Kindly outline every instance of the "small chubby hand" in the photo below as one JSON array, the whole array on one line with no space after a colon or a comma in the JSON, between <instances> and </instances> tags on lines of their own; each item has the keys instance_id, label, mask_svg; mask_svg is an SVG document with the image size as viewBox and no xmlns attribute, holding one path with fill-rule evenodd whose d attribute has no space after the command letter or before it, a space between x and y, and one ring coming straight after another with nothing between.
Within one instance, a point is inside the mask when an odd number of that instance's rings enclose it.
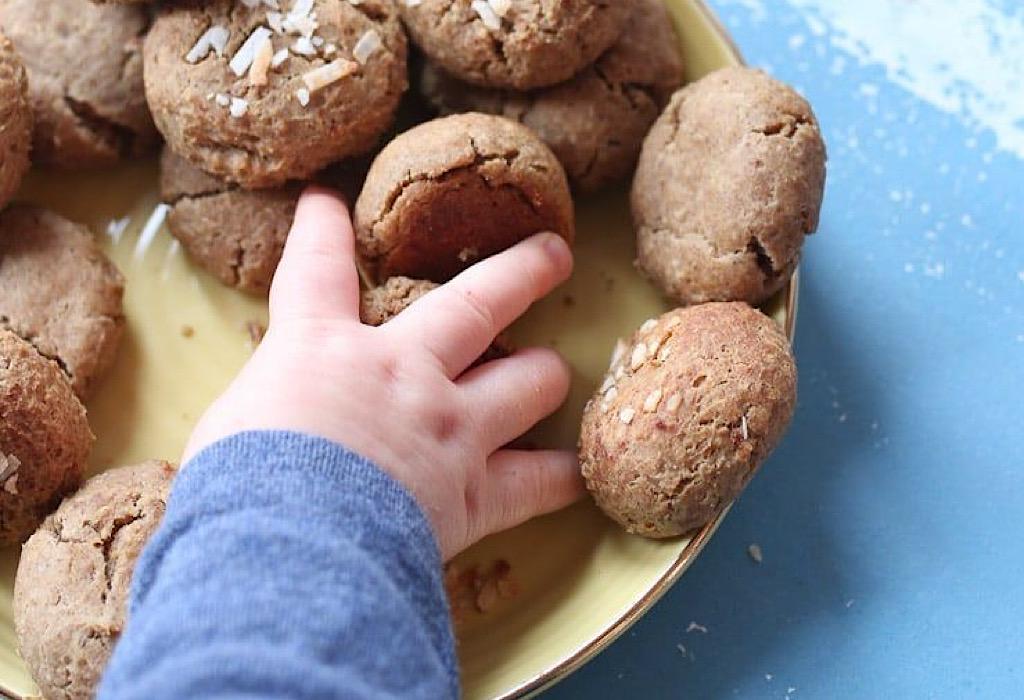
<instances>
[{"instance_id":1,"label":"small chubby hand","mask_svg":"<svg viewBox=\"0 0 1024 700\"><path fill-rule=\"evenodd\" d=\"M583 492L576 456L569 451L519 450L505 447L565 402L571 375L565 362L551 349L530 348L472 368L496 336L532 305L571 275L572 255L562 237L542 233L480 263L420 299L388 323L376 328L359 323L359 287L350 214L342 200L330 190L311 186L303 195L270 294L270 325L262 343L227 391L208 409L191 436L183 461L211 443L241 431L277 429L297 431L330 439L370 459L409 489L427 514L446 560L485 536L573 503Z\"/></svg>"}]
</instances>

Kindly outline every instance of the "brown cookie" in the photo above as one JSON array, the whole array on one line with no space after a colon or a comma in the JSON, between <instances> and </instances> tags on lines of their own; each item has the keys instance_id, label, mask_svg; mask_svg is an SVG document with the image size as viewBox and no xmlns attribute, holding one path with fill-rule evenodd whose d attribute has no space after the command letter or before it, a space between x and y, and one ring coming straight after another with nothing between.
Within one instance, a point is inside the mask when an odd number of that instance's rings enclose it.
<instances>
[{"instance_id":1,"label":"brown cookie","mask_svg":"<svg viewBox=\"0 0 1024 700\"><path fill-rule=\"evenodd\" d=\"M826 153L819 126L809 104L791 88L758 70L738 67L719 70L678 91L646 139L633 184L632 209L638 238L639 266L667 296L683 304L720 300L741 300L758 305L783 287L798 264L803 238L816 230L824 186Z\"/></svg>"},{"instance_id":2,"label":"brown cookie","mask_svg":"<svg viewBox=\"0 0 1024 700\"><path fill-rule=\"evenodd\" d=\"M111 470L90 479L77 493L67 498L24 545L15 579L13 609L19 652L44 696L50 700L86 700L93 697L102 674L125 623L130 583L138 556L161 521L176 470L173 465L159 460Z\"/></svg>"},{"instance_id":3,"label":"brown cookie","mask_svg":"<svg viewBox=\"0 0 1024 700\"><path fill-rule=\"evenodd\" d=\"M593 192L626 177L633 171L644 138L672 94L683 83L683 67L678 36L663 0L636 0L637 7L618 41L592 65L567 82L548 88L527 93L473 87L454 78L430 63L424 63L420 83L421 92L441 115L470 111L496 114L518 121L533 130L552 150L565 168L571 184L578 192Z\"/></svg>"},{"instance_id":4,"label":"brown cookie","mask_svg":"<svg viewBox=\"0 0 1024 700\"><path fill-rule=\"evenodd\" d=\"M125 325L122 302L124 287L123 276L100 250L88 230L47 210L17 204L0 214L0 326L30 341L40 353L57 361L69 377L76 392L84 401L91 396L99 380L113 362Z\"/></svg>"},{"instance_id":5,"label":"brown cookie","mask_svg":"<svg viewBox=\"0 0 1024 700\"><path fill-rule=\"evenodd\" d=\"M283 1L284 14L257 2L252 9L234 0L189 0L166 6L156 20L145 42L146 94L158 126L172 149L205 171L248 188L265 188L307 178L334 161L369 152L389 127L406 86L406 40L392 0L365 0L357 5L344 0Z\"/></svg>"},{"instance_id":6,"label":"brown cookie","mask_svg":"<svg viewBox=\"0 0 1024 700\"><path fill-rule=\"evenodd\" d=\"M777 444L789 424L796 401L796 370L788 340L773 321L744 303L711 303L671 311L644 324L627 344L619 344L602 387L585 407L579 449L582 472L598 506L630 532L650 537L674 537L701 526L736 497Z\"/></svg>"},{"instance_id":7,"label":"brown cookie","mask_svg":"<svg viewBox=\"0 0 1024 700\"><path fill-rule=\"evenodd\" d=\"M208 175L165 147L161 160L160 184L162 200L171 206L167 216L167 226L192 259L226 285L259 294L267 293L281 256L302 188L301 184L291 183L276 188L261 190L244 190L223 180Z\"/></svg>"},{"instance_id":8,"label":"brown cookie","mask_svg":"<svg viewBox=\"0 0 1024 700\"><path fill-rule=\"evenodd\" d=\"M32 113L28 95L28 86L26 72L12 45L4 35L0 32L0 210L13 197L30 165L29 157L32 129Z\"/></svg>"},{"instance_id":9,"label":"brown cookie","mask_svg":"<svg viewBox=\"0 0 1024 700\"><path fill-rule=\"evenodd\" d=\"M593 62L618 39L624 30L636 0L434 0L415 2L400 0L400 6L403 18L413 40L430 59L461 80L485 87L526 90L549 86L567 80Z\"/></svg>"},{"instance_id":10,"label":"brown cookie","mask_svg":"<svg viewBox=\"0 0 1024 700\"><path fill-rule=\"evenodd\" d=\"M75 395L66 376L55 363L39 354L29 343L11 332L0 328L0 546L21 543L57 505L62 497L78 486L94 441L83 405Z\"/></svg>"},{"instance_id":11,"label":"brown cookie","mask_svg":"<svg viewBox=\"0 0 1024 700\"><path fill-rule=\"evenodd\" d=\"M443 282L480 259L493 255L536 233L549 230L572 242L574 235L573 204L563 168L551 152L530 130L515 122L495 116L470 113L433 120L403 133L385 147L373 163L355 208L357 247L367 272L377 281L400 275Z\"/></svg>"},{"instance_id":12,"label":"brown cookie","mask_svg":"<svg viewBox=\"0 0 1024 700\"><path fill-rule=\"evenodd\" d=\"M0 5L0 25L14 45L28 72L30 98L35 120L32 156L33 163L68 168L107 166L123 158L148 153L159 141L143 95L142 38L149 24L148 10L139 6L96 5L78 0L4 0Z\"/></svg>"}]
</instances>

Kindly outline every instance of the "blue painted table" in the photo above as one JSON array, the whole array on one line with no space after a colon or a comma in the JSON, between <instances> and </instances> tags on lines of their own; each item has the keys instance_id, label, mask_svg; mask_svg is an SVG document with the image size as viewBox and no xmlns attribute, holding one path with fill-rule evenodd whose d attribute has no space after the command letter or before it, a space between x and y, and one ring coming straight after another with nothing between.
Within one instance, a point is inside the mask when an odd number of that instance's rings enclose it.
<instances>
[{"instance_id":1,"label":"blue painted table","mask_svg":"<svg viewBox=\"0 0 1024 700\"><path fill-rule=\"evenodd\" d=\"M712 4L750 62L797 86L816 107L829 147L828 185L821 226L805 247L796 349L801 375L799 407L789 435L737 504L708 548L682 580L640 623L592 663L547 694L546 698L645 697L1024 697L1024 446L1024 39L1024 4L991 0L858 0L715 0ZM764 552L760 565L747 555L753 542Z\"/></svg>"}]
</instances>

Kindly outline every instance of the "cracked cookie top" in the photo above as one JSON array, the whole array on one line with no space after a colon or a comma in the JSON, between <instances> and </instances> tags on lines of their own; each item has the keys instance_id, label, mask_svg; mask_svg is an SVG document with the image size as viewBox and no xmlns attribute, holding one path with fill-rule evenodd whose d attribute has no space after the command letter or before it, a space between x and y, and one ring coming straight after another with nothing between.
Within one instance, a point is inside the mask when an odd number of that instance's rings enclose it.
<instances>
[{"instance_id":1,"label":"cracked cookie top","mask_svg":"<svg viewBox=\"0 0 1024 700\"><path fill-rule=\"evenodd\" d=\"M0 327L0 466L0 545L6 546L23 542L67 493L77 486L85 469L94 440L87 421L85 408L75 395L67 378L56 364L43 356L27 341Z\"/></svg>"},{"instance_id":2,"label":"cracked cookie top","mask_svg":"<svg viewBox=\"0 0 1024 700\"><path fill-rule=\"evenodd\" d=\"M44 696L56 700L91 698L125 623L129 584L140 552L161 521L176 469L173 465L157 460L138 465L111 470L90 479L78 492L64 501L24 546L15 581L14 596L14 618L19 651Z\"/></svg>"},{"instance_id":3,"label":"cracked cookie top","mask_svg":"<svg viewBox=\"0 0 1024 700\"><path fill-rule=\"evenodd\" d=\"M35 118L32 159L36 164L70 168L106 166L125 158L148 153L159 141L143 95L142 38L149 25L149 11L139 6L98 5L78 0L3 0L0 4L0 26L13 43L28 72L30 100Z\"/></svg>"},{"instance_id":4,"label":"cracked cookie top","mask_svg":"<svg viewBox=\"0 0 1024 700\"><path fill-rule=\"evenodd\" d=\"M757 70L737 67L718 70L677 92L645 141L632 190L632 212L637 232L640 269L669 297L683 304L732 300L760 304L784 286L797 265L804 237L816 230L825 180L825 146L811 106L793 89Z\"/></svg>"},{"instance_id":5,"label":"cracked cookie top","mask_svg":"<svg viewBox=\"0 0 1024 700\"><path fill-rule=\"evenodd\" d=\"M45 209L17 204L0 214L0 327L10 330L29 342L43 355L57 362L69 378L77 395L84 400L91 396L99 380L113 362L125 325L122 303L124 284L122 275L100 250L87 229Z\"/></svg>"},{"instance_id":6,"label":"cracked cookie top","mask_svg":"<svg viewBox=\"0 0 1024 700\"><path fill-rule=\"evenodd\" d=\"M387 145L372 164L354 211L358 252L367 274L379 281L398 275L443 282L477 261L505 249L538 232L551 231L572 242L574 235L573 204L564 170L550 150L530 130L513 121L490 115L469 113L432 120L403 133Z\"/></svg>"},{"instance_id":7,"label":"cracked cookie top","mask_svg":"<svg viewBox=\"0 0 1024 700\"><path fill-rule=\"evenodd\" d=\"M461 80L485 87L526 90L549 86L567 80L591 63L614 43L624 30L637 0L398 0L404 20L412 38L430 59Z\"/></svg>"},{"instance_id":8,"label":"cracked cookie top","mask_svg":"<svg viewBox=\"0 0 1024 700\"><path fill-rule=\"evenodd\" d=\"M0 126L0 201L1 210L19 188L23 176L30 166L29 157L32 128L32 114L28 96L28 88L26 71L9 40L0 32Z\"/></svg>"},{"instance_id":9,"label":"cracked cookie top","mask_svg":"<svg viewBox=\"0 0 1024 700\"><path fill-rule=\"evenodd\" d=\"M281 0L279 11L263 3L245 3L234 0L188 0L164 7L145 41L146 93L158 127L173 150L207 172L249 188L265 188L308 177L337 160L369 152L392 123L400 98L407 86L406 41L393 0L364 0L357 4L342 0Z\"/></svg>"},{"instance_id":10,"label":"cracked cookie top","mask_svg":"<svg viewBox=\"0 0 1024 700\"><path fill-rule=\"evenodd\" d=\"M584 410L579 445L581 471L600 508L630 532L650 537L673 537L703 525L738 494L781 438L792 416L796 399L796 368L787 338L773 320L744 303L711 303L674 310L644 323L626 343L620 341L603 382Z\"/></svg>"},{"instance_id":11,"label":"cracked cookie top","mask_svg":"<svg viewBox=\"0 0 1024 700\"><path fill-rule=\"evenodd\" d=\"M628 176L635 166L644 137L672 94L683 83L683 68L679 40L663 0L635 0L636 7L622 36L596 62L565 83L526 93L474 87L460 81L430 63L425 63L420 82L421 90L435 109L444 114L474 111L496 114L521 122L535 132L553 151L565 168L571 184L578 192L593 192Z\"/></svg>"},{"instance_id":12,"label":"cracked cookie top","mask_svg":"<svg viewBox=\"0 0 1024 700\"><path fill-rule=\"evenodd\" d=\"M210 176L165 148L160 162L160 184L162 200L170 206L167 218L168 227L192 259L226 285L257 294L266 294L281 257L302 188L301 184L292 182L278 187L260 190L244 190L233 184Z\"/></svg>"}]
</instances>

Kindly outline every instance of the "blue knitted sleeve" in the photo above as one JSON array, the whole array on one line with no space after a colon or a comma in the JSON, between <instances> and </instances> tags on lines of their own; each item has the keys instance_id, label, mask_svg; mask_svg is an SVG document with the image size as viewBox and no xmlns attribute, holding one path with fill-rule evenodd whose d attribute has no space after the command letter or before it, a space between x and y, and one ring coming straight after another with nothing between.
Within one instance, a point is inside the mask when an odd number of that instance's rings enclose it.
<instances>
[{"instance_id":1,"label":"blue knitted sleeve","mask_svg":"<svg viewBox=\"0 0 1024 700\"><path fill-rule=\"evenodd\" d=\"M207 448L186 465L176 480L163 522L137 563L130 599L129 620L105 674L98 697L123 699L240 698L442 698L458 696L457 668L437 544L425 516L405 489L367 460L327 440L286 432L253 432L236 435Z\"/></svg>"}]
</instances>

